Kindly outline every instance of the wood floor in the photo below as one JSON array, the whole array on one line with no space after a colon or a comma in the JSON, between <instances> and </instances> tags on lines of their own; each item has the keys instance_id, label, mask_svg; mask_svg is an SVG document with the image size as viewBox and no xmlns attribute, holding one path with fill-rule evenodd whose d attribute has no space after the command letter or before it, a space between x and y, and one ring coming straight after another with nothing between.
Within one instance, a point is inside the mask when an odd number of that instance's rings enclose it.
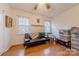
<instances>
[{"instance_id":1,"label":"wood floor","mask_svg":"<svg viewBox=\"0 0 79 59\"><path fill-rule=\"evenodd\" d=\"M79 54L79 52L77 51L73 51L63 46L56 43L52 43L51 45L47 44L43 44L36 46L24 49L26 48L22 45L18 45L11 47L8 51L1 55L4 56L78 56Z\"/></svg>"}]
</instances>

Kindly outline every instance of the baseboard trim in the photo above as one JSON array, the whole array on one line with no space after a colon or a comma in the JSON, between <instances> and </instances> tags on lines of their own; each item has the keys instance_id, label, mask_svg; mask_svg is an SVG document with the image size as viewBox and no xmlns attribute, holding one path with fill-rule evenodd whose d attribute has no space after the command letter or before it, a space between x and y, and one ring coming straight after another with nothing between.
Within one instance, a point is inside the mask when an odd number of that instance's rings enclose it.
<instances>
[{"instance_id":1,"label":"baseboard trim","mask_svg":"<svg viewBox=\"0 0 79 59\"><path fill-rule=\"evenodd\" d=\"M20 45L25 45L23 44L14 44L16 45L12 45L9 47L4 51L0 53L0 57L2 55L10 49L15 46Z\"/></svg>"},{"instance_id":2,"label":"baseboard trim","mask_svg":"<svg viewBox=\"0 0 79 59\"><path fill-rule=\"evenodd\" d=\"M6 52L8 51L11 46L7 47L4 51L3 50L0 54L1 55Z\"/></svg>"}]
</instances>

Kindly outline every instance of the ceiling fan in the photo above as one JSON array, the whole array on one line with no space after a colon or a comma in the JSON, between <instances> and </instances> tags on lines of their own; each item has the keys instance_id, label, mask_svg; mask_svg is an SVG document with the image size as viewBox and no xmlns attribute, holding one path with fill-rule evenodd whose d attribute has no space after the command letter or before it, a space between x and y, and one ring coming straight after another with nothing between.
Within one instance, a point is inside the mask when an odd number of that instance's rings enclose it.
<instances>
[{"instance_id":1,"label":"ceiling fan","mask_svg":"<svg viewBox=\"0 0 79 59\"><path fill-rule=\"evenodd\" d=\"M45 3L46 8L49 9L50 9L50 7L49 3ZM38 3L37 3L34 8L34 10L38 10L37 9L39 5Z\"/></svg>"}]
</instances>

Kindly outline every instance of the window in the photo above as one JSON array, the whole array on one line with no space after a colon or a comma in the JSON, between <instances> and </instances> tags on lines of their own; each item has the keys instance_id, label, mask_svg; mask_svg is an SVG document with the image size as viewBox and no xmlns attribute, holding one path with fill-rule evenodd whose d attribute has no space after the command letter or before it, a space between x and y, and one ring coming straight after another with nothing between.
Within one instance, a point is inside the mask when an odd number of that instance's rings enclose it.
<instances>
[{"instance_id":1,"label":"window","mask_svg":"<svg viewBox=\"0 0 79 59\"><path fill-rule=\"evenodd\" d=\"M50 21L45 21L44 24L44 31L47 33L51 32L50 31Z\"/></svg>"},{"instance_id":2,"label":"window","mask_svg":"<svg viewBox=\"0 0 79 59\"><path fill-rule=\"evenodd\" d=\"M25 17L18 17L19 22L18 25L29 25L29 22L27 18Z\"/></svg>"},{"instance_id":3,"label":"window","mask_svg":"<svg viewBox=\"0 0 79 59\"><path fill-rule=\"evenodd\" d=\"M17 25L17 29L18 27L17 32L20 34L24 34L29 32L29 22L28 18L27 18L23 16L19 16L18 18Z\"/></svg>"}]
</instances>

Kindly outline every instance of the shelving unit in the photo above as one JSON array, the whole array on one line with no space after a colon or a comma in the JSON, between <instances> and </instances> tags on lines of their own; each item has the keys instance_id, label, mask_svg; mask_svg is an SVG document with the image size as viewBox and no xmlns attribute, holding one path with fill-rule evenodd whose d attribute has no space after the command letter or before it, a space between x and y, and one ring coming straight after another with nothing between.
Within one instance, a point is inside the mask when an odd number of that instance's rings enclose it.
<instances>
[{"instance_id":1,"label":"shelving unit","mask_svg":"<svg viewBox=\"0 0 79 59\"><path fill-rule=\"evenodd\" d=\"M79 27L73 27L71 30L71 48L77 50L79 50Z\"/></svg>"},{"instance_id":2,"label":"shelving unit","mask_svg":"<svg viewBox=\"0 0 79 59\"><path fill-rule=\"evenodd\" d=\"M58 43L59 43L69 48L71 48L71 37L70 30L63 30L63 29L59 31L60 38L58 39Z\"/></svg>"},{"instance_id":3,"label":"shelving unit","mask_svg":"<svg viewBox=\"0 0 79 59\"><path fill-rule=\"evenodd\" d=\"M70 30L60 30L59 35L60 33L60 40L67 42L71 40L70 38L71 34L70 36Z\"/></svg>"}]
</instances>

